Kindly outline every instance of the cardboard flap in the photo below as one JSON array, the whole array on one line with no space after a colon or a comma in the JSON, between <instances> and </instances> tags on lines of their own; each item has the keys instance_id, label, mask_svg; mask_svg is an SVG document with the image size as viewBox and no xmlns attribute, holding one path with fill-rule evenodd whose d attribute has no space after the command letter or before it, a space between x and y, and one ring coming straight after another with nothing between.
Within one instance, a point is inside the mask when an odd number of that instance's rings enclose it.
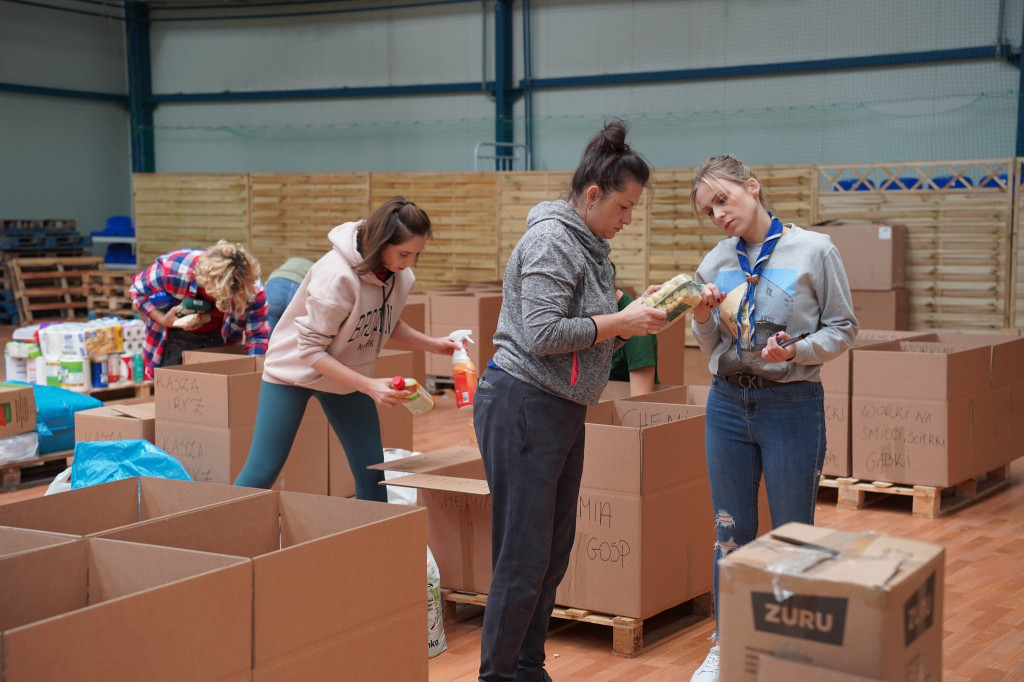
<instances>
[{"instance_id":1,"label":"cardboard flap","mask_svg":"<svg viewBox=\"0 0 1024 682\"><path fill-rule=\"evenodd\" d=\"M139 404L119 404L109 406L112 412L117 415L143 420L155 418L155 403L150 402Z\"/></svg>"},{"instance_id":2,"label":"cardboard flap","mask_svg":"<svg viewBox=\"0 0 1024 682\"><path fill-rule=\"evenodd\" d=\"M474 495L489 495L490 491L486 480L420 473L412 473L407 475L384 481L382 485L444 491Z\"/></svg>"},{"instance_id":3,"label":"cardboard flap","mask_svg":"<svg viewBox=\"0 0 1024 682\"><path fill-rule=\"evenodd\" d=\"M443 466L481 459L481 455L478 449L470 447L457 446L452 447L368 466L367 469L376 470L407 472L412 473L429 471Z\"/></svg>"}]
</instances>

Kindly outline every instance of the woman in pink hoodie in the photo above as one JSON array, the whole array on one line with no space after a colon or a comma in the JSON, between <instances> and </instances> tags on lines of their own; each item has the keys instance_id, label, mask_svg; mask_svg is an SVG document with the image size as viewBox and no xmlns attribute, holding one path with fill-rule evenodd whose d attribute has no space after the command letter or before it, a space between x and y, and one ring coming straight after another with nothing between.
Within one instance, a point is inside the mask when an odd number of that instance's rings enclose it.
<instances>
[{"instance_id":1,"label":"woman in pink hoodie","mask_svg":"<svg viewBox=\"0 0 1024 682\"><path fill-rule=\"evenodd\" d=\"M235 485L269 488L276 480L288 456L309 398L316 396L346 452L355 482L356 498L387 502L382 472L366 470L366 466L384 461L380 427L375 403L394 407L404 392L392 389L389 379L372 377L375 360L389 337L425 351L450 355L459 345L451 340L425 336L399 319L415 280L411 267L432 233L428 214L400 195L388 200L363 221L341 224L328 233L333 248L311 267L275 329L267 351L251 450Z\"/></svg>"}]
</instances>

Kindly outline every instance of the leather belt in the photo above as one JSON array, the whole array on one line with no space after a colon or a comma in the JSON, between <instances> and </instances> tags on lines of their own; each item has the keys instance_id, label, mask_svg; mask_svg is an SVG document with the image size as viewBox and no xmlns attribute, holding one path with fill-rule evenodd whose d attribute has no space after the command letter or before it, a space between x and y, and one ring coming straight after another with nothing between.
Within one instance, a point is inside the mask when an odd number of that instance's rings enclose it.
<instances>
[{"instance_id":1,"label":"leather belt","mask_svg":"<svg viewBox=\"0 0 1024 682\"><path fill-rule=\"evenodd\" d=\"M722 379L730 383L735 384L748 389L760 389L773 387L782 385L786 382L780 382L766 379L757 375L744 373L739 374L723 375L717 375Z\"/></svg>"}]
</instances>

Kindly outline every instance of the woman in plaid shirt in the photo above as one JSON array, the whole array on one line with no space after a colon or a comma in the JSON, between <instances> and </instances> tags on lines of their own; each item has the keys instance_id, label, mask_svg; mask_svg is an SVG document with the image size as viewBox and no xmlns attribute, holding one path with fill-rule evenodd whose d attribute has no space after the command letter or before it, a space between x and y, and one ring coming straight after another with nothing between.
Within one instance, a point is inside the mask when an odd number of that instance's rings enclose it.
<instances>
[{"instance_id":1,"label":"woman in plaid shirt","mask_svg":"<svg viewBox=\"0 0 1024 682\"><path fill-rule=\"evenodd\" d=\"M143 353L147 380L152 378L156 367L182 364L181 350L234 345L245 341L247 355L261 355L266 352L270 334L267 303L263 286L259 279L261 265L243 247L222 240L207 250L184 249L172 251L163 255L134 278L130 291L133 306L146 316L147 335ZM211 309L184 326L174 326L182 301L187 298L201 299L211 303ZM163 311L151 298L163 291L170 296L174 305Z\"/></svg>"}]
</instances>

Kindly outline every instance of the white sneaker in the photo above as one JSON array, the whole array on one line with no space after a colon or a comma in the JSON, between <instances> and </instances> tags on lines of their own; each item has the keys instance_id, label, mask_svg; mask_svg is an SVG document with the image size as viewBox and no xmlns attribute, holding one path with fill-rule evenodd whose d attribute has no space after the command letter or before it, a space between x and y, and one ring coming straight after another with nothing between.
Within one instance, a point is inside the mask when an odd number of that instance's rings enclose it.
<instances>
[{"instance_id":1,"label":"white sneaker","mask_svg":"<svg viewBox=\"0 0 1024 682\"><path fill-rule=\"evenodd\" d=\"M710 650L706 658L702 664L695 672L691 678L691 682L717 682L719 675L719 646L715 645Z\"/></svg>"}]
</instances>

